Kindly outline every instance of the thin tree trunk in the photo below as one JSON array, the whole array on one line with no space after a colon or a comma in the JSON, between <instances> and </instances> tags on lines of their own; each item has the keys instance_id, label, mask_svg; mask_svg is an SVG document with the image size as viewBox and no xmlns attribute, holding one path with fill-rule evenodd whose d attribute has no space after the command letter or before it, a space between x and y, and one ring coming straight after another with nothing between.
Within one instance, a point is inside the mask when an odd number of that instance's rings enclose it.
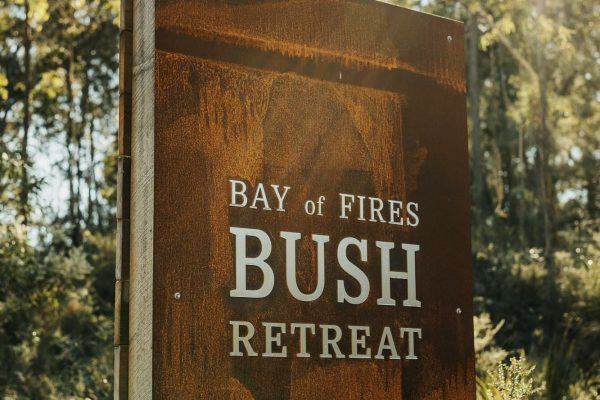
<instances>
[{"instance_id":1,"label":"thin tree trunk","mask_svg":"<svg viewBox=\"0 0 600 400\"><path fill-rule=\"evenodd\" d=\"M550 168L551 140L548 126L547 81L547 70L543 52L543 47L540 42L536 47L536 54L538 70L538 81L540 108L538 160L540 173L539 180L544 226L544 252L549 269L550 275L554 276L554 270L552 257L554 244L554 201L553 197L554 193ZM543 15L544 9L544 0L539 0L537 4L539 15Z\"/></svg>"},{"instance_id":2,"label":"thin tree trunk","mask_svg":"<svg viewBox=\"0 0 600 400\"><path fill-rule=\"evenodd\" d=\"M468 81L470 101L470 110L472 126L471 135L472 166L473 176L473 201L475 208L481 212L483 208L484 178L482 164L481 132L480 127L479 104L480 91L479 84L478 51L479 45L478 12L471 15L469 26L469 56L468 60L469 68Z\"/></svg>"},{"instance_id":3,"label":"thin tree trunk","mask_svg":"<svg viewBox=\"0 0 600 400\"><path fill-rule=\"evenodd\" d=\"M538 42L536 48L536 61L538 73L539 107L539 138L537 159L539 164L539 185L543 218L544 250L544 257L547 273L545 279L545 283L547 294L547 303L549 311L546 317L545 329L549 332L550 341L554 340L559 331L558 327L562 318L559 301L557 276L558 276L554 255L555 226L554 221L555 194L552 182L550 163L552 152L552 145L548 123L548 105L547 92L548 70L545 59L543 43ZM545 0L538 0L536 5L539 16L544 16ZM548 369L547 379L551 383L552 379L548 379L556 371L554 366ZM550 397L552 400L560 398L555 391ZM542 31L537 34L538 39L542 37Z\"/></svg>"},{"instance_id":4,"label":"thin tree trunk","mask_svg":"<svg viewBox=\"0 0 600 400\"><path fill-rule=\"evenodd\" d=\"M94 118L92 117L89 122L89 156L90 166L88 176L88 220L87 222L88 226L92 226L96 220L95 215L97 207L97 184L95 172L96 161L95 158L94 126Z\"/></svg>"},{"instance_id":5,"label":"thin tree trunk","mask_svg":"<svg viewBox=\"0 0 600 400\"><path fill-rule=\"evenodd\" d=\"M518 151L518 158L519 160L517 170L519 184L518 182L519 189L518 191L520 195L517 200L518 214L519 237L522 247L527 244L526 238L525 225L525 198L526 182L525 184L526 176L526 163L524 147L524 129L522 126L519 130Z\"/></svg>"},{"instance_id":6,"label":"thin tree trunk","mask_svg":"<svg viewBox=\"0 0 600 400\"><path fill-rule=\"evenodd\" d=\"M540 125L539 162L540 174L539 178L544 224L544 251L547 258L552 254L554 239L552 211L551 187L551 178L549 170L549 163L550 143L547 122L547 102L546 83L544 67L540 66L541 69L539 82L540 100Z\"/></svg>"},{"instance_id":7,"label":"thin tree trunk","mask_svg":"<svg viewBox=\"0 0 600 400\"><path fill-rule=\"evenodd\" d=\"M94 213L95 213L97 198L96 200L95 154L94 131L94 116L93 111L90 106L90 79L86 72L81 104L82 114L82 128L80 140L84 138L86 127L89 141L88 156L89 166L84 178L78 163L78 170L82 179L84 179L87 187L87 206L85 220L86 229L92 229L95 219Z\"/></svg>"},{"instance_id":8,"label":"thin tree trunk","mask_svg":"<svg viewBox=\"0 0 600 400\"><path fill-rule=\"evenodd\" d=\"M585 178L585 185L587 193L587 202L586 206L588 213L590 219L594 220L598 215L598 207L597 202L599 190L598 191L599 181L598 171L600 170L600 165L592 154L587 149L583 157L583 162ZM589 147L593 148L598 148L598 144Z\"/></svg>"},{"instance_id":9,"label":"thin tree trunk","mask_svg":"<svg viewBox=\"0 0 600 400\"><path fill-rule=\"evenodd\" d=\"M69 185L69 214L68 218L71 225L71 232L70 236L73 246L79 246L81 242L80 224L77 211L78 204L75 186L75 157L72 146L75 136L75 123L72 117L71 113L74 108L73 79L74 58L72 49L65 67L66 71L66 84L69 108L67 116L66 146L68 155L67 170L67 178Z\"/></svg>"},{"instance_id":10,"label":"thin tree trunk","mask_svg":"<svg viewBox=\"0 0 600 400\"><path fill-rule=\"evenodd\" d=\"M83 172L81 167L82 151L82 143L84 136L87 123L88 109L90 85L89 79L86 72L84 72L84 79L85 79L82 91L80 105L81 123L78 128L75 136L76 146L76 158L75 162L77 183L77 205L76 210L78 223L81 224L84 222L82 207L81 203L82 199Z\"/></svg>"},{"instance_id":11,"label":"thin tree trunk","mask_svg":"<svg viewBox=\"0 0 600 400\"><path fill-rule=\"evenodd\" d=\"M76 176L76 183L77 181L76 190L76 217L79 228L84 221L83 214L81 207L82 197L82 189L83 173L81 169L81 159L82 147L81 142L83 136L81 132L77 132L75 140L76 140L75 164Z\"/></svg>"},{"instance_id":12,"label":"thin tree trunk","mask_svg":"<svg viewBox=\"0 0 600 400\"><path fill-rule=\"evenodd\" d=\"M6 130L7 123L8 111L5 111L11 109L12 105L12 104L8 103L7 105L6 103L6 110L2 113L2 117L0 117L0 144L3 145L4 143L4 137Z\"/></svg>"},{"instance_id":13,"label":"thin tree trunk","mask_svg":"<svg viewBox=\"0 0 600 400\"><path fill-rule=\"evenodd\" d=\"M513 138L508 138L505 148L508 154L504 157L508 188L505 192L505 202L503 209L508 208L511 220L515 222L515 216L518 224L519 216L514 214L518 214L518 204L523 202L511 195L514 191L515 187L519 186L520 182L519 165L515 168L513 166L513 157L516 152L518 157L519 148L517 144L515 149ZM504 68L503 47L496 46L492 49L494 57L495 72L497 77L500 90L500 94L499 99L501 107L500 112L500 117L502 124L502 128L499 133L507 132L504 135L511 135L510 122L507 116L507 112L510 102L508 94L506 75ZM519 235L522 245L522 231L519 231Z\"/></svg>"},{"instance_id":14,"label":"thin tree trunk","mask_svg":"<svg viewBox=\"0 0 600 400\"><path fill-rule=\"evenodd\" d=\"M31 86L31 48L32 44L31 35L31 29L29 17L30 6L29 5L29 0L25 0L24 5L25 18L24 21L24 84L25 88L24 93L24 97L23 134L21 146L21 160L22 164L21 179L20 204L20 215L22 216L24 225L28 225L29 221L29 185L28 168L29 164L28 147L29 133L31 118L30 102Z\"/></svg>"}]
</instances>

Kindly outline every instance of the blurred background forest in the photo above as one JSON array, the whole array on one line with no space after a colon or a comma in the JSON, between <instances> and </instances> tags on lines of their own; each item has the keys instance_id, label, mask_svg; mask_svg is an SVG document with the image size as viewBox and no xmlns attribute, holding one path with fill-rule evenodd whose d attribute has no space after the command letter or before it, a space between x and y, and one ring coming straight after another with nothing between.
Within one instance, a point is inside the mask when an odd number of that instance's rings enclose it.
<instances>
[{"instance_id":1,"label":"blurred background forest","mask_svg":"<svg viewBox=\"0 0 600 400\"><path fill-rule=\"evenodd\" d=\"M387 1L393 3L465 21L472 184L472 217L476 347L479 397L494 399L600 399L600 2L588 0ZM118 0L0 0L0 399L112 399L112 340L114 289L116 173L116 143L118 104Z\"/></svg>"}]
</instances>

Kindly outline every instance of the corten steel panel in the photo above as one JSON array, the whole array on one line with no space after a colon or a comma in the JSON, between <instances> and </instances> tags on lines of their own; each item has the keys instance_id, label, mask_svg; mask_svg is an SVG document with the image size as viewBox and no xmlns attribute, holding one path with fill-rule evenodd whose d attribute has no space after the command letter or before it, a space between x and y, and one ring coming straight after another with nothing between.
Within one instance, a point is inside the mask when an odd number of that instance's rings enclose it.
<instances>
[{"instance_id":1,"label":"corten steel panel","mask_svg":"<svg viewBox=\"0 0 600 400\"><path fill-rule=\"evenodd\" d=\"M355 1L204 1L156 0L156 49L153 337L153 392L156 399L467 399L475 398L472 322L466 109L463 61L463 27L459 23L375 2ZM307 341L312 358L297 358L297 335L284 335L288 358L231 357L232 337L230 320L250 320L258 330L253 345L259 353L265 349L262 322L299 322L340 325L345 333L340 346L349 354L349 325L371 326L369 345L375 354L383 326L392 327L396 340L400 327L422 327L422 339L416 341L417 360L406 360L406 341L398 349L403 360L320 359L320 334ZM275 290L265 299L231 298L228 292L235 287L234 246L230 225L265 230L274 244L269 261L275 272ZM339 218L339 192L418 202L420 223L417 228ZM422 308L402 307L407 285L401 282L391 284L397 307L379 306L375 303L381 292L379 252L375 240L393 241L392 267L405 270L405 258L399 250L401 243L418 243L416 287ZM280 231L301 232L297 253L298 284L304 292L312 292L316 283L316 248L309 235L328 234L324 295L312 302L299 302L288 293L285 277L285 253ZM343 279L351 295L358 294L358 284L338 267L335 248L341 238L349 236L368 240L368 263L359 262L357 251L349 255L369 277L371 288L367 301L359 306L336 302L336 280ZM251 187L260 183L290 186L285 213L229 207L229 179L245 180ZM327 196L324 217L305 215L304 200ZM249 271L249 280L258 286L261 277Z\"/></svg>"}]
</instances>

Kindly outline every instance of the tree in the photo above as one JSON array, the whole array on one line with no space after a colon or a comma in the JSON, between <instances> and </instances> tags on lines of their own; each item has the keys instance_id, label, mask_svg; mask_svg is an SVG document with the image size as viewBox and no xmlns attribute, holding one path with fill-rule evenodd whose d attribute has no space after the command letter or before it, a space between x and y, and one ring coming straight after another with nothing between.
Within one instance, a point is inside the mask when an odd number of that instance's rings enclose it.
<instances>
[{"instance_id":1,"label":"tree","mask_svg":"<svg viewBox=\"0 0 600 400\"><path fill-rule=\"evenodd\" d=\"M106 182L103 170L109 170L115 141L116 86L118 29L116 25L119 1L18 0L0 2L0 170L0 397L60 399L81 398L111 398L112 340L112 304L114 300L114 199L104 196L111 177ZM48 192L44 180L50 177L55 166L60 166L70 188L65 211L59 207L41 209L41 196ZM39 166L35 158L47 148L62 142L65 152L50 156L55 165Z\"/></svg>"}]
</instances>

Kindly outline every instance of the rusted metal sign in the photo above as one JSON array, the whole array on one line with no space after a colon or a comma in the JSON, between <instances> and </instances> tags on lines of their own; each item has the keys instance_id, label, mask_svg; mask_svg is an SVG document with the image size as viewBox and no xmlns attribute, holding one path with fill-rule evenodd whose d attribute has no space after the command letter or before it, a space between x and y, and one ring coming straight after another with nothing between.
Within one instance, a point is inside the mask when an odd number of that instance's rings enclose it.
<instances>
[{"instance_id":1,"label":"rusted metal sign","mask_svg":"<svg viewBox=\"0 0 600 400\"><path fill-rule=\"evenodd\" d=\"M204 1L156 0L155 10L152 346L152 393L156 399L474 399L474 386L466 112L463 61L463 27L460 23L372 1L334 0L264 1Z\"/></svg>"}]
</instances>

